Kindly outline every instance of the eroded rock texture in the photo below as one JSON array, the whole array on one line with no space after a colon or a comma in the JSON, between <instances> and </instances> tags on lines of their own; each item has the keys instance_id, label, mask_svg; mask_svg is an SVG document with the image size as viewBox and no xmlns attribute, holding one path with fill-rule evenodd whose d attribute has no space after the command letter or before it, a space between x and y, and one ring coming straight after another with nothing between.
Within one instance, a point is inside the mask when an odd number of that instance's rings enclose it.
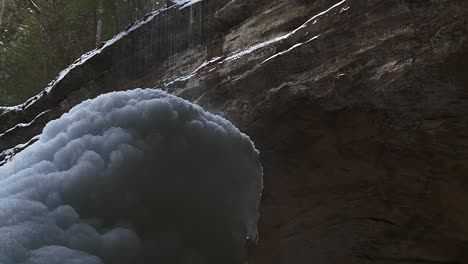
<instances>
[{"instance_id":1,"label":"eroded rock texture","mask_svg":"<svg viewBox=\"0 0 468 264\"><path fill-rule=\"evenodd\" d=\"M88 62L70 72L51 92L23 111L6 113L0 117L0 125L4 131L18 122L28 122L45 110L52 109L29 126L11 131L1 138L0 148L7 149L24 142L38 133L46 122L83 100L109 90L142 87L159 87L197 103L214 112L223 114L253 138L262 153L265 181L259 244L250 246L249 263L377 263L381 264L452 263L468 263L468 1L464 0L287 0L256 1L238 0L226 1L206 0L181 10L172 8L156 16L153 20L107 48Z\"/></svg>"}]
</instances>

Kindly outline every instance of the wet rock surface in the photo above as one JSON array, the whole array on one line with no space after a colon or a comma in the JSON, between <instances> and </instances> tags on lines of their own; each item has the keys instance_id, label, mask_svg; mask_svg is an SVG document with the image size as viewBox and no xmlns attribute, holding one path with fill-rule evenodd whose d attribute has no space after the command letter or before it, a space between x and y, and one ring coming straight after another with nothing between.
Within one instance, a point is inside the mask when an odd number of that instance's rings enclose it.
<instances>
[{"instance_id":1,"label":"wet rock surface","mask_svg":"<svg viewBox=\"0 0 468 264\"><path fill-rule=\"evenodd\" d=\"M468 263L468 2L463 0L364 0L224 1L206 0L187 8L167 10L72 71L48 93L25 110L0 114L0 126L3 132L19 123L28 123L45 110L49 110L30 125L12 130L0 138L0 149L9 149L36 136L47 121L57 117L81 101L107 91L146 87L159 87L197 103L211 111L225 116L253 138L261 152L265 175L265 187L262 201L259 244L249 246L249 263L409 263Z\"/></svg>"}]
</instances>

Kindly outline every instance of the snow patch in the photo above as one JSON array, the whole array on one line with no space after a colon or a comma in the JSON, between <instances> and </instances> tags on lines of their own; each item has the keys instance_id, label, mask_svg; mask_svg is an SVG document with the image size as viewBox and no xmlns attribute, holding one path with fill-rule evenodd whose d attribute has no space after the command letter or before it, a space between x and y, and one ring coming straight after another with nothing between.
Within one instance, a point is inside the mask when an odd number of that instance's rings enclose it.
<instances>
[{"instance_id":1,"label":"snow patch","mask_svg":"<svg viewBox=\"0 0 468 264\"><path fill-rule=\"evenodd\" d=\"M42 112L34 118L31 122L27 123L20 123L2 133L0 133L0 138L9 133L17 129L18 128L22 128L27 127L31 125L39 118L51 110L47 110Z\"/></svg>"},{"instance_id":2,"label":"snow patch","mask_svg":"<svg viewBox=\"0 0 468 264\"><path fill-rule=\"evenodd\" d=\"M204 0L174 0L173 2L178 5L179 5L179 8L182 9L186 7L190 6L196 3L203 1Z\"/></svg>"},{"instance_id":3,"label":"snow patch","mask_svg":"<svg viewBox=\"0 0 468 264\"><path fill-rule=\"evenodd\" d=\"M10 149L4 150L4 151L0 153L0 166L4 165L4 164L12 159L14 155L32 144L38 140L39 140L39 136L35 136L27 142L22 144L20 144Z\"/></svg>"},{"instance_id":4,"label":"snow patch","mask_svg":"<svg viewBox=\"0 0 468 264\"><path fill-rule=\"evenodd\" d=\"M199 71L212 64L222 59L222 57L215 57L208 61L205 61L193 71L190 74L179 77L171 81L164 84L162 85L165 87L166 87L178 82L181 82L189 80L195 76L196 76Z\"/></svg>"},{"instance_id":5,"label":"snow patch","mask_svg":"<svg viewBox=\"0 0 468 264\"><path fill-rule=\"evenodd\" d=\"M284 51L277 53L273 55L261 62L261 64L263 64L275 58L283 55L299 47L311 42L312 41L318 39L320 36L317 35L307 40L308 41L298 43L292 46L288 49Z\"/></svg>"}]
</instances>

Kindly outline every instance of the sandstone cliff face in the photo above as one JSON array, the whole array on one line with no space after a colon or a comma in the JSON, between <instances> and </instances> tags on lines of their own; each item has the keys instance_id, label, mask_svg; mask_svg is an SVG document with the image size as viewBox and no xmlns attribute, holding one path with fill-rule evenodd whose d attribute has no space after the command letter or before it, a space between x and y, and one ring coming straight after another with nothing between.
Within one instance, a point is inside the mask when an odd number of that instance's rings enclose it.
<instances>
[{"instance_id":1,"label":"sandstone cliff face","mask_svg":"<svg viewBox=\"0 0 468 264\"><path fill-rule=\"evenodd\" d=\"M249 246L249 263L468 263L468 0L347 0L233 1L206 0L184 9L171 8L162 12L72 70L39 99L22 110L3 109L0 119L1 132L20 123L33 123L15 128L0 137L0 149L9 149L38 135L44 124L83 100L107 91L143 87L159 87L198 103L210 111L224 115L253 138L262 154L265 177L259 244Z\"/></svg>"}]
</instances>

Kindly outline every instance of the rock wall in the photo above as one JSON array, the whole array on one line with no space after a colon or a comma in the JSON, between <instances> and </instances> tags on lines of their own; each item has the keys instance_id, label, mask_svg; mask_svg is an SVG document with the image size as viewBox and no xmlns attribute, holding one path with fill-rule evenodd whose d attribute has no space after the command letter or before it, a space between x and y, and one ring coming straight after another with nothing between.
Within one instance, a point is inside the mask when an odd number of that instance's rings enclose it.
<instances>
[{"instance_id":1,"label":"rock wall","mask_svg":"<svg viewBox=\"0 0 468 264\"><path fill-rule=\"evenodd\" d=\"M34 102L15 109L4 109L0 117L0 128L5 131L19 123L24 123L0 137L0 149L11 149L2 155L7 156L23 147L18 145L37 135L47 121L56 117L82 100L107 91L143 87L159 87L197 103L209 110L226 116L254 139L262 154L265 176L259 244L250 244L249 263L383 263L468 263L468 41L468 1L462 0L292 0L288 1L206 0L184 9L173 7L155 16L71 71Z\"/></svg>"}]
</instances>

